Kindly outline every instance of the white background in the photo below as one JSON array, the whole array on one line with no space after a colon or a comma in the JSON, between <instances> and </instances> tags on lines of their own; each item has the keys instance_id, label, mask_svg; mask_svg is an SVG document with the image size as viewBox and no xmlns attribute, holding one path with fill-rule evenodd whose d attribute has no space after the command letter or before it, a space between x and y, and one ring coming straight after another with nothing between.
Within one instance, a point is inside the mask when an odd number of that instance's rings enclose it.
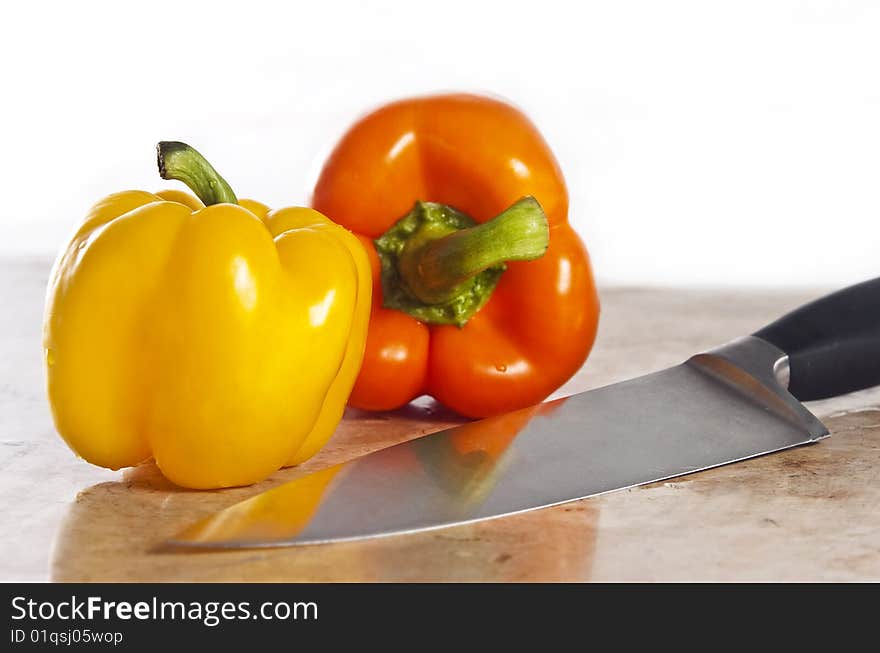
<instances>
[{"instance_id":1,"label":"white background","mask_svg":"<svg viewBox=\"0 0 880 653\"><path fill-rule=\"evenodd\" d=\"M439 90L485 91L511 99L533 118L558 155L570 188L573 221L586 241L600 282L681 285L831 286L880 275L880 2L750 1L479 2L475 1L266 3L250 1L195 3L155 1L145 2L4 3L0 18L2 232L0 254L50 257L94 200L119 189L167 187L156 175L153 148L157 140L186 140L206 154L240 194L278 206L305 202L322 156L351 121L369 108L393 98Z\"/></svg>"}]
</instances>

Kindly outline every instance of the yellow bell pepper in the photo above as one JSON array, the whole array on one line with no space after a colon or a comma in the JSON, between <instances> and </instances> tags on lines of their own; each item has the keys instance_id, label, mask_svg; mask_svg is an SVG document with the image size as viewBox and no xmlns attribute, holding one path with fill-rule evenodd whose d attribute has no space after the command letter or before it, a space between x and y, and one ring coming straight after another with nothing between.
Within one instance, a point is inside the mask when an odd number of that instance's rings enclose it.
<instances>
[{"instance_id":1,"label":"yellow bell pepper","mask_svg":"<svg viewBox=\"0 0 880 653\"><path fill-rule=\"evenodd\" d=\"M283 466L297 464L318 452L337 426L361 364L371 303L371 275L368 257L355 236L310 208L285 208L272 211L257 201L237 199L230 187L196 151L182 143L165 142L158 145L161 177L185 182L201 200L181 191L125 191L111 195L94 206L59 257L51 275L44 321L44 340L49 398L57 430L73 450L91 463L113 469L132 466L152 457L168 479L188 488L216 488L256 483Z\"/></svg>"}]
</instances>

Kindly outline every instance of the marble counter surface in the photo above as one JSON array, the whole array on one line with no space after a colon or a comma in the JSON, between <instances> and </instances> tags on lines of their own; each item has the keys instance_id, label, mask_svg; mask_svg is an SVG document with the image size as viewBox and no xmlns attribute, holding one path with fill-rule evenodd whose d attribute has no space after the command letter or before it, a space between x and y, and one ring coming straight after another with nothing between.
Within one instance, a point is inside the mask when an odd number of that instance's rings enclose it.
<instances>
[{"instance_id":1,"label":"marble counter surface","mask_svg":"<svg viewBox=\"0 0 880 653\"><path fill-rule=\"evenodd\" d=\"M40 325L48 261L3 262L0 277L0 504L0 580L132 580L427 581L826 580L880 580L880 391L872 390L809 405L825 422L834 436L819 443L656 484L488 522L376 540L288 549L200 553L157 553L157 544L194 520L280 482L461 421L428 401L392 414L372 415L350 411L327 448L301 468L283 471L255 487L211 492L183 491L168 484L150 463L121 473L100 469L75 458L54 431L44 393ZM620 288L603 291L603 314L597 346L587 365L557 394L566 395L679 363L690 354L750 332L820 292L656 289Z\"/></svg>"}]
</instances>

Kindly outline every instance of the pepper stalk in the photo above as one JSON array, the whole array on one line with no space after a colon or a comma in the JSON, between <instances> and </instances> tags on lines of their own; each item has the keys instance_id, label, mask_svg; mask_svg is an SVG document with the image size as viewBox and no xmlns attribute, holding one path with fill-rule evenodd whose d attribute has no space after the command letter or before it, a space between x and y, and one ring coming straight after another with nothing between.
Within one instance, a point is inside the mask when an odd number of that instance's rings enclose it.
<instances>
[{"instance_id":1,"label":"pepper stalk","mask_svg":"<svg viewBox=\"0 0 880 653\"><path fill-rule=\"evenodd\" d=\"M157 144L157 160L161 179L181 181L189 187L206 206L221 203L238 204L237 197L230 186L201 154L189 145L176 141L162 141Z\"/></svg>"},{"instance_id":2,"label":"pepper stalk","mask_svg":"<svg viewBox=\"0 0 880 653\"><path fill-rule=\"evenodd\" d=\"M549 244L549 226L543 209L534 197L528 196L519 200L490 221L479 224L462 212L442 204L418 201L411 211L374 242L381 262L384 306L402 311L428 324L454 324L461 327L489 300L509 261L532 260L543 256Z\"/></svg>"}]
</instances>

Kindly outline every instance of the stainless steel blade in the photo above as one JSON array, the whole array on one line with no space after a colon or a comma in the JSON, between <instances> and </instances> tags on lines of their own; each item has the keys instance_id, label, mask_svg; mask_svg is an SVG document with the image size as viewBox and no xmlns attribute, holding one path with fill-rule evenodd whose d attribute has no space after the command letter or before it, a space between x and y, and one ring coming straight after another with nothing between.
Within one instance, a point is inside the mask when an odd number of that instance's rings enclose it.
<instances>
[{"instance_id":1,"label":"stainless steel blade","mask_svg":"<svg viewBox=\"0 0 880 653\"><path fill-rule=\"evenodd\" d=\"M418 438L285 484L226 509L192 526L169 542L172 546L233 548L299 545L407 533L518 513L669 478L812 442L829 435L824 426L785 390L786 354L756 337L747 337L661 372Z\"/></svg>"}]
</instances>

